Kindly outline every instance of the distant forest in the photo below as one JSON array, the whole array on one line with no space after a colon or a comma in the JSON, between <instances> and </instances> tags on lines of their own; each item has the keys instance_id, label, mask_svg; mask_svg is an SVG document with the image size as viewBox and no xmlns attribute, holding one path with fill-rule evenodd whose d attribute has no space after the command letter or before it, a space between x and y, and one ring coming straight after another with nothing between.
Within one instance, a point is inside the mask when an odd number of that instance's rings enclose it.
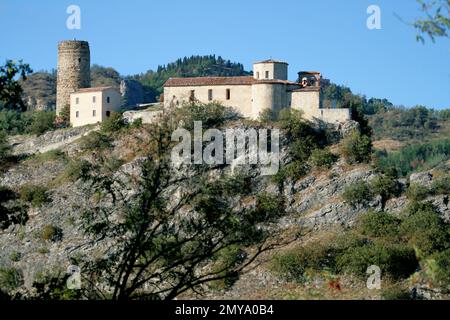
<instances>
[{"instance_id":1,"label":"distant forest","mask_svg":"<svg viewBox=\"0 0 450 320\"><path fill-rule=\"evenodd\" d=\"M175 77L195 77L218 76L242 76L251 75L252 73L244 70L244 66L240 63L231 62L230 60L226 60L219 56L212 55L200 56L195 56L180 58L174 62L158 67L156 71L150 70L142 74L132 76L129 78L139 81L144 87L146 98L147 101L152 102L163 92L163 85L168 78Z\"/></svg>"}]
</instances>

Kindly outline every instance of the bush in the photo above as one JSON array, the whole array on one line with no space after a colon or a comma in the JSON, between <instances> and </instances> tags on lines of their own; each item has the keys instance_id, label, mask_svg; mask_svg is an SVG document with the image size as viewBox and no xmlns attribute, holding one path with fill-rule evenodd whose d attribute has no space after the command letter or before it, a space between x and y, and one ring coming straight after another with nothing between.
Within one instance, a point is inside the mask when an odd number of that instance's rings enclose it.
<instances>
[{"instance_id":1,"label":"bush","mask_svg":"<svg viewBox=\"0 0 450 320\"><path fill-rule=\"evenodd\" d=\"M369 186L373 194L377 194L381 196L381 199L383 207L390 198L399 196L401 193L401 187L397 180L393 177L388 175L382 175L372 180Z\"/></svg>"},{"instance_id":2,"label":"bush","mask_svg":"<svg viewBox=\"0 0 450 320\"><path fill-rule=\"evenodd\" d=\"M194 121L201 121L204 129L212 128L216 128L223 124L225 121L230 120L236 118L236 115L228 108L216 103L211 103L205 104L197 102L193 103L187 104L176 110L176 115L177 119L183 122L183 127L188 130L193 130L194 126Z\"/></svg>"},{"instance_id":3,"label":"bush","mask_svg":"<svg viewBox=\"0 0 450 320\"><path fill-rule=\"evenodd\" d=\"M22 272L18 269L14 268L0 268L0 288L4 290L9 291L13 290L19 287L23 282L23 276Z\"/></svg>"},{"instance_id":4,"label":"bush","mask_svg":"<svg viewBox=\"0 0 450 320\"><path fill-rule=\"evenodd\" d=\"M74 182L80 179L85 180L89 179L89 174L92 167L92 166L88 161L81 159L77 161L70 161L64 173L64 177L70 181Z\"/></svg>"},{"instance_id":5,"label":"bush","mask_svg":"<svg viewBox=\"0 0 450 320\"><path fill-rule=\"evenodd\" d=\"M29 202L32 206L33 207L38 207L45 203L51 202L50 201L50 199L48 195L48 189L42 186L28 185L26 185L21 188L20 193L20 198L24 201Z\"/></svg>"},{"instance_id":6,"label":"bush","mask_svg":"<svg viewBox=\"0 0 450 320\"><path fill-rule=\"evenodd\" d=\"M86 150L98 150L98 151L110 148L112 145L112 139L106 135L102 133L97 131L94 131L82 138L81 145L82 148Z\"/></svg>"},{"instance_id":7,"label":"bush","mask_svg":"<svg viewBox=\"0 0 450 320\"><path fill-rule=\"evenodd\" d=\"M353 206L358 204L365 205L372 200L374 195L366 182L362 181L359 181L355 183L348 186L344 191L342 195L343 199L347 202L353 205Z\"/></svg>"},{"instance_id":8,"label":"bush","mask_svg":"<svg viewBox=\"0 0 450 320\"><path fill-rule=\"evenodd\" d=\"M276 121L278 118L278 113L274 110L270 108L265 108L267 109L262 110L259 114L258 120L263 123L270 123Z\"/></svg>"},{"instance_id":9,"label":"bush","mask_svg":"<svg viewBox=\"0 0 450 320\"><path fill-rule=\"evenodd\" d=\"M56 114L52 111L35 111L33 115L31 125L27 128L27 132L33 134L40 135L47 131L55 129L55 120Z\"/></svg>"},{"instance_id":10,"label":"bush","mask_svg":"<svg viewBox=\"0 0 450 320\"><path fill-rule=\"evenodd\" d=\"M372 143L370 137L366 135L361 135L359 131L355 130L349 137L345 138L342 144L341 150L348 163L352 164L357 163L366 163L370 162L372 153Z\"/></svg>"},{"instance_id":11,"label":"bush","mask_svg":"<svg viewBox=\"0 0 450 320\"><path fill-rule=\"evenodd\" d=\"M331 168L333 164L337 161L338 157L338 156L332 153L329 148L324 148L326 149L314 149L311 154L309 161L313 166L323 168Z\"/></svg>"},{"instance_id":12,"label":"bush","mask_svg":"<svg viewBox=\"0 0 450 320\"><path fill-rule=\"evenodd\" d=\"M431 189L433 194L441 194L446 195L450 194L450 175L446 175L439 178L438 178L432 182Z\"/></svg>"},{"instance_id":13,"label":"bush","mask_svg":"<svg viewBox=\"0 0 450 320\"><path fill-rule=\"evenodd\" d=\"M392 215L384 212L371 212L359 218L358 225L358 229L361 234L371 237L394 237L398 235L398 228L400 224L400 220Z\"/></svg>"},{"instance_id":14,"label":"bush","mask_svg":"<svg viewBox=\"0 0 450 320\"><path fill-rule=\"evenodd\" d=\"M22 257L21 253L16 251L12 251L14 252L11 252L10 257L11 261L16 262L20 261Z\"/></svg>"},{"instance_id":15,"label":"bush","mask_svg":"<svg viewBox=\"0 0 450 320\"><path fill-rule=\"evenodd\" d=\"M368 245L351 248L347 251L337 258L337 268L340 272L354 274L363 278L366 277L367 268L372 265L379 266L383 273L395 279L401 279L409 277L416 269L418 265L418 261L414 250L408 246L402 245L395 245L377 242Z\"/></svg>"},{"instance_id":16,"label":"bush","mask_svg":"<svg viewBox=\"0 0 450 320\"><path fill-rule=\"evenodd\" d=\"M438 285L443 288L447 288L447 292L450 291L450 267L449 269L450 263L450 247L444 251L437 254L432 257L435 263L435 268L433 268L434 273L433 278Z\"/></svg>"},{"instance_id":17,"label":"bush","mask_svg":"<svg viewBox=\"0 0 450 320\"><path fill-rule=\"evenodd\" d=\"M101 131L104 133L113 133L118 131L124 127L125 127L125 122L122 117L122 113L112 112L109 118L108 118L101 123Z\"/></svg>"},{"instance_id":18,"label":"bush","mask_svg":"<svg viewBox=\"0 0 450 320\"><path fill-rule=\"evenodd\" d=\"M409 243L417 248L420 252L420 254L427 255L446 249L450 246L450 235L448 226L439 216L437 212L428 207L425 207L411 215L403 221L400 227L400 233Z\"/></svg>"},{"instance_id":19,"label":"bush","mask_svg":"<svg viewBox=\"0 0 450 320\"><path fill-rule=\"evenodd\" d=\"M307 272L312 271L320 271L334 265L334 261L329 261L334 257L329 255L329 248L324 245L316 244L308 244L306 246L291 250L289 252L281 254L275 256L271 266L272 271L288 281L295 281L301 283L305 282L307 279Z\"/></svg>"},{"instance_id":20,"label":"bush","mask_svg":"<svg viewBox=\"0 0 450 320\"><path fill-rule=\"evenodd\" d=\"M40 233L40 237L42 240L55 242L61 240L63 236L63 232L62 229L56 226L52 225L48 225L44 226Z\"/></svg>"},{"instance_id":21,"label":"bush","mask_svg":"<svg viewBox=\"0 0 450 320\"><path fill-rule=\"evenodd\" d=\"M407 190L406 193L408 199L415 201L419 201L423 200L429 195L430 191L428 188L418 184L411 184Z\"/></svg>"},{"instance_id":22,"label":"bush","mask_svg":"<svg viewBox=\"0 0 450 320\"><path fill-rule=\"evenodd\" d=\"M395 286L387 288L382 290L381 296L383 300L410 300L412 299L411 294L408 289L402 287L398 285Z\"/></svg>"},{"instance_id":23,"label":"bush","mask_svg":"<svg viewBox=\"0 0 450 320\"><path fill-rule=\"evenodd\" d=\"M6 162L10 155L10 150L11 148L7 141L7 138L6 133L0 130L0 165Z\"/></svg>"}]
</instances>

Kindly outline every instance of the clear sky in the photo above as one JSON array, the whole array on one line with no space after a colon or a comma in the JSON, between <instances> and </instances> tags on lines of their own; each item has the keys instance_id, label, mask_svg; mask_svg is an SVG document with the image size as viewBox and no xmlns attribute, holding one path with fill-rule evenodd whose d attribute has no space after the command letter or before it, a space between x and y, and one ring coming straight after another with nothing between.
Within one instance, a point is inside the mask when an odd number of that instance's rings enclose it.
<instances>
[{"instance_id":1,"label":"clear sky","mask_svg":"<svg viewBox=\"0 0 450 320\"><path fill-rule=\"evenodd\" d=\"M156 1L140 0L0 0L0 64L6 59L24 59L35 71L56 69L58 41L73 38L90 41L91 62L117 69L121 74L126 75L144 72L183 56L211 54L220 55L224 58L243 63L246 69L251 70L252 62L268 58L280 59L289 62L289 75L292 80L296 80L296 72L303 70L318 70L335 83L347 85L355 92L371 97L387 98L395 104L410 106L420 104L439 109L450 106L450 40L440 39L434 45L430 40L424 45L415 41L415 30L395 16L401 16L406 22L420 16L419 7L414 0L256 0L204 0L160 0ZM69 30L66 26L67 15L66 10L71 3L81 7L81 30ZM371 3L381 7L381 30L369 30L365 24L369 15L365 12Z\"/></svg>"}]
</instances>

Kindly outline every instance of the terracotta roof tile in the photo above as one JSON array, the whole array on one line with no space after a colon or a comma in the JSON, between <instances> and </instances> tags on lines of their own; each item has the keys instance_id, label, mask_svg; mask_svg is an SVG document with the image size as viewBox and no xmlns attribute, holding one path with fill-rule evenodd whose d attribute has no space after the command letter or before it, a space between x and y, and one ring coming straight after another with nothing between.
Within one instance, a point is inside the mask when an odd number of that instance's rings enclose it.
<instances>
[{"instance_id":1,"label":"terracotta roof tile","mask_svg":"<svg viewBox=\"0 0 450 320\"><path fill-rule=\"evenodd\" d=\"M210 86L217 85L250 85L254 82L254 78L251 76L240 76L236 77L202 77L180 78L170 78L165 82L164 87L190 86L205 86L212 85Z\"/></svg>"},{"instance_id":2,"label":"terracotta roof tile","mask_svg":"<svg viewBox=\"0 0 450 320\"><path fill-rule=\"evenodd\" d=\"M110 89L114 89L114 88L110 86L105 86L107 87L100 87L82 88L78 89L75 93L80 93L95 92L104 91Z\"/></svg>"}]
</instances>

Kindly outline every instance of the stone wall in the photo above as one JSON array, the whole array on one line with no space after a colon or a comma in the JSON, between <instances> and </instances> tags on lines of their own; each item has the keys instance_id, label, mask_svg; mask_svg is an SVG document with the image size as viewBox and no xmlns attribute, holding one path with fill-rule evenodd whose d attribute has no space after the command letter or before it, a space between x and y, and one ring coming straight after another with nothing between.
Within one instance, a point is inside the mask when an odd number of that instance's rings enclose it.
<instances>
[{"instance_id":1,"label":"stone wall","mask_svg":"<svg viewBox=\"0 0 450 320\"><path fill-rule=\"evenodd\" d=\"M58 115L64 107L69 105L70 101L70 94L81 88L85 88L90 87L90 51L88 42L84 41L74 41L63 41L58 44L58 62L57 85L57 94L56 111Z\"/></svg>"}]
</instances>

